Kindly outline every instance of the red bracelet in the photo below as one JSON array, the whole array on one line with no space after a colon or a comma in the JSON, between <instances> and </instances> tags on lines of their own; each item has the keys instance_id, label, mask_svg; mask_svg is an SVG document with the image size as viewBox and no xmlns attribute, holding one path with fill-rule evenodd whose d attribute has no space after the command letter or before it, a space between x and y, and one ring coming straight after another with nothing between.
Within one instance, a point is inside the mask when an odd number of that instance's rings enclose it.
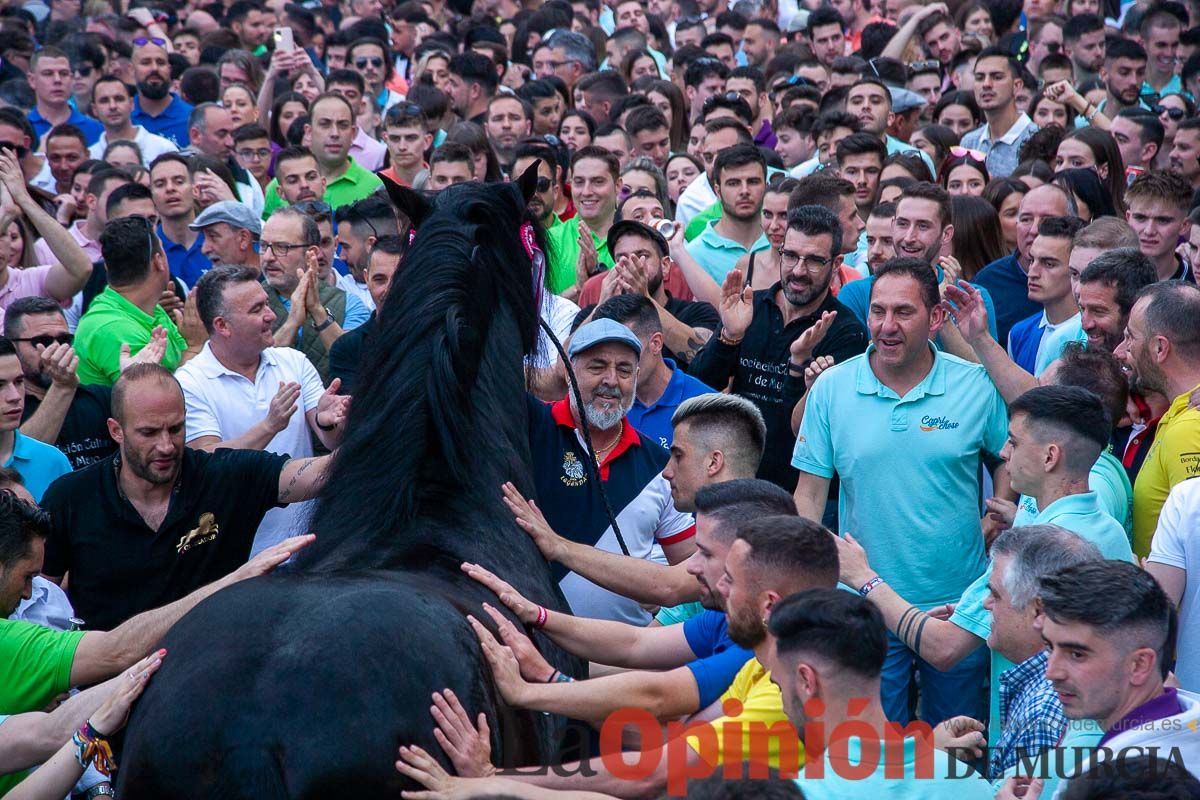
<instances>
[{"instance_id":1,"label":"red bracelet","mask_svg":"<svg viewBox=\"0 0 1200 800\"><path fill-rule=\"evenodd\" d=\"M545 626L548 617L548 613L545 607L538 606L537 617L534 624L536 629L541 629Z\"/></svg>"}]
</instances>

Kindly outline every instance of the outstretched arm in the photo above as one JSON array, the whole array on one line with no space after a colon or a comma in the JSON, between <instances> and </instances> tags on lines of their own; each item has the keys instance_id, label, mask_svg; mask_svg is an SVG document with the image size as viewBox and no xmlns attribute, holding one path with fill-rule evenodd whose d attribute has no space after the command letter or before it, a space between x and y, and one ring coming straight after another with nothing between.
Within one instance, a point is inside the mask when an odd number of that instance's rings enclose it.
<instances>
[{"instance_id":1,"label":"outstretched arm","mask_svg":"<svg viewBox=\"0 0 1200 800\"><path fill-rule=\"evenodd\" d=\"M975 287L961 281L958 286L948 286L943 290L948 301L943 306L958 331L971 347L1005 401L1010 403L1022 394L1038 385L1035 378L1015 363L998 342L991 337L988 327L988 316L981 292Z\"/></svg>"}]
</instances>

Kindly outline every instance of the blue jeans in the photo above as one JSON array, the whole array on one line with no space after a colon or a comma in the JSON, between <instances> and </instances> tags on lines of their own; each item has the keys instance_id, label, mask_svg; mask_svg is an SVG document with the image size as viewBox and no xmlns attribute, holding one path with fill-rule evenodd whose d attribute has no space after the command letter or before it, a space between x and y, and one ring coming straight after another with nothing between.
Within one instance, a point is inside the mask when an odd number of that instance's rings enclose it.
<instances>
[{"instance_id":1,"label":"blue jeans","mask_svg":"<svg viewBox=\"0 0 1200 800\"><path fill-rule=\"evenodd\" d=\"M985 647L978 648L948 671L940 671L919 657L900 640L888 632L888 650L881 678L881 700L887 719L906 725L911 721L909 711L909 698L914 669L920 674L920 719L933 726L953 716L966 715L986 722L987 702L985 688L989 667L989 650Z\"/></svg>"}]
</instances>

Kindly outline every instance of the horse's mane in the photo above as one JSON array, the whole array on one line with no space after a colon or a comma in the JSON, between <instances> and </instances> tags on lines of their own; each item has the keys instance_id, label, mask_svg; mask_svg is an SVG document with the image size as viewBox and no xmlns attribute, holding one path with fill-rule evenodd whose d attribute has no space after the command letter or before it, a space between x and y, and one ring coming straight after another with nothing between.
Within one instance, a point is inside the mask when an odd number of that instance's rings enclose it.
<instances>
[{"instance_id":1,"label":"horse's mane","mask_svg":"<svg viewBox=\"0 0 1200 800\"><path fill-rule=\"evenodd\" d=\"M390 533L431 509L461 507L475 486L499 496L492 469L480 469L481 460L516 461L497 452L509 442L526 438L522 401L523 375L520 357L536 345L538 318L531 263L519 235L526 202L516 184L465 183L441 192L432 208L411 192L388 188L417 231L379 315L379 323L360 364L349 426L309 529L318 533L318 541L301 555L302 566L388 566L387 554L381 552L374 563L360 563L368 539L378 544L384 528ZM480 408L513 412L481 419Z\"/></svg>"}]
</instances>

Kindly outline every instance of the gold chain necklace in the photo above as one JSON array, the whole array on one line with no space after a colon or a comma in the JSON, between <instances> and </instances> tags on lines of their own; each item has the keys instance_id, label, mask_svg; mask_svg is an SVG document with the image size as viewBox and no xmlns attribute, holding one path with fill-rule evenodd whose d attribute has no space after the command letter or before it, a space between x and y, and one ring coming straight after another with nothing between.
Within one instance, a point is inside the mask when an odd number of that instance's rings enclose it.
<instances>
[{"instance_id":1,"label":"gold chain necklace","mask_svg":"<svg viewBox=\"0 0 1200 800\"><path fill-rule=\"evenodd\" d=\"M622 420L616 437L611 444L604 448L596 451L596 462L598 465L603 463L604 458L608 456L615 448L622 438L623 433L624 421Z\"/></svg>"}]
</instances>

